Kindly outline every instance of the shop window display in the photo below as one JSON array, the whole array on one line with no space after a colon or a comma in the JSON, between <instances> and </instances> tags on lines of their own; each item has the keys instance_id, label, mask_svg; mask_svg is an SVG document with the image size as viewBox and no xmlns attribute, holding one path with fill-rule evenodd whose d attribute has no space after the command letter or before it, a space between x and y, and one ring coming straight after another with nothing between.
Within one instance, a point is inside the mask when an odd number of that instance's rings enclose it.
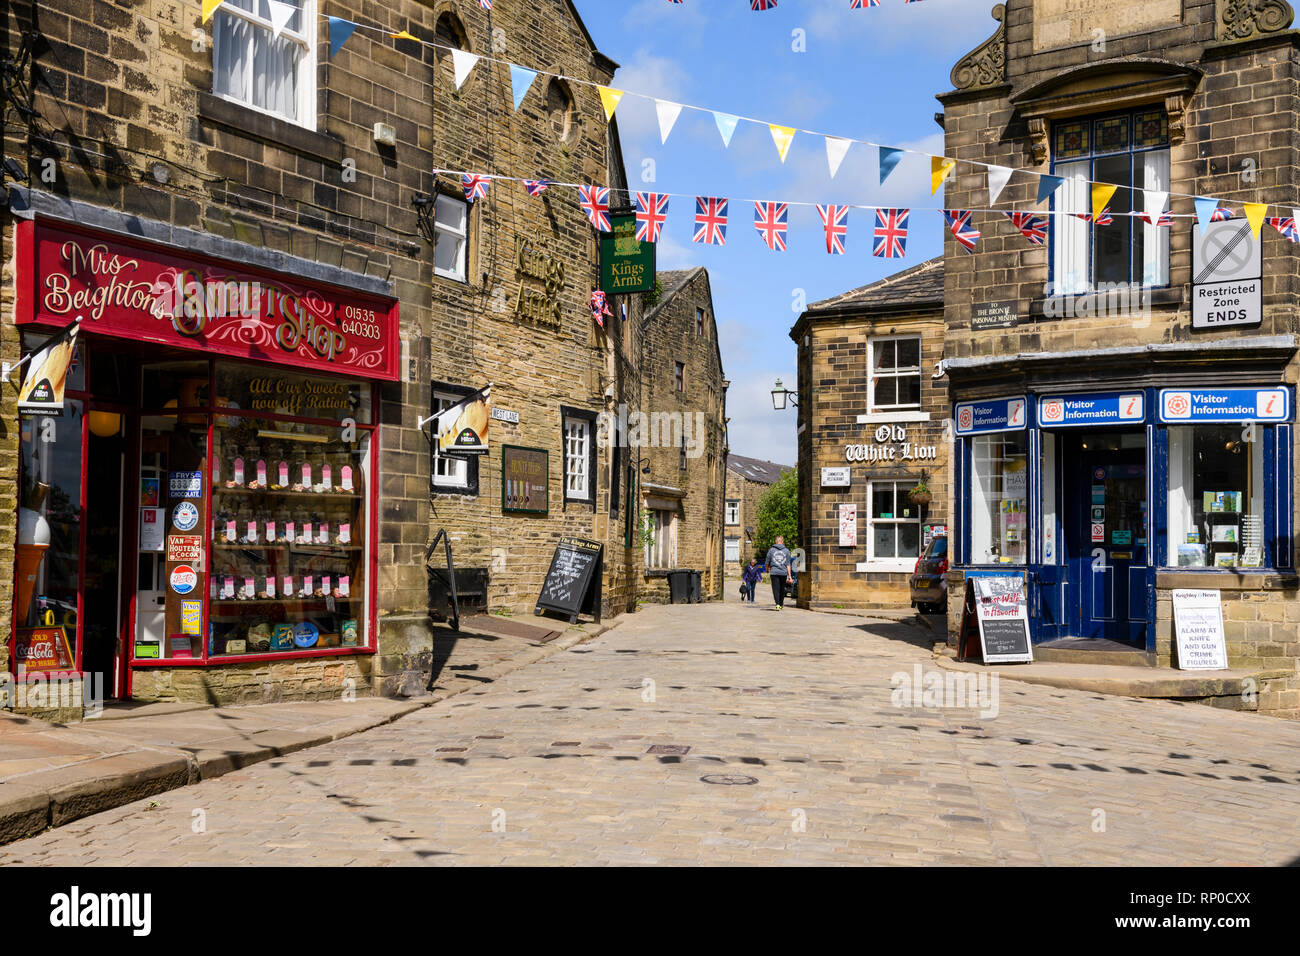
<instances>
[{"instance_id":1,"label":"shop window display","mask_svg":"<svg viewBox=\"0 0 1300 956\"><path fill-rule=\"evenodd\" d=\"M969 563L977 565L998 564L1023 564L1026 560L1028 485L1028 439L1023 433L977 436L972 442L971 463L971 534Z\"/></svg>"},{"instance_id":2,"label":"shop window display","mask_svg":"<svg viewBox=\"0 0 1300 956\"><path fill-rule=\"evenodd\" d=\"M1168 459L1169 463L1168 564L1184 567L1254 568L1264 566L1263 428L1256 426L1176 426L1168 429Z\"/></svg>"}]
</instances>

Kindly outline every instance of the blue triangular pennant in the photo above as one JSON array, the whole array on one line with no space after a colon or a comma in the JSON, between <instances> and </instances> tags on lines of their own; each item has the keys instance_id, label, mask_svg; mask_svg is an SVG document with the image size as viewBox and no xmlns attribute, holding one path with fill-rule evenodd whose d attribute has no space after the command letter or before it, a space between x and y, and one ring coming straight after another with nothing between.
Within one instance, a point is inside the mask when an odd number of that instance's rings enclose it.
<instances>
[{"instance_id":1,"label":"blue triangular pennant","mask_svg":"<svg viewBox=\"0 0 1300 956\"><path fill-rule=\"evenodd\" d=\"M881 146L879 150L879 177L881 186L898 164L902 157L904 150Z\"/></svg>"},{"instance_id":2,"label":"blue triangular pennant","mask_svg":"<svg viewBox=\"0 0 1300 956\"><path fill-rule=\"evenodd\" d=\"M329 24L330 58L332 59L344 45L356 29L357 24L342 18L330 16L328 20Z\"/></svg>"},{"instance_id":3,"label":"blue triangular pennant","mask_svg":"<svg viewBox=\"0 0 1300 956\"><path fill-rule=\"evenodd\" d=\"M537 72L512 64L510 68L514 107L517 112L537 73Z\"/></svg>"},{"instance_id":4,"label":"blue triangular pennant","mask_svg":"<svg viewBox=\"0 0 1300 956\"><path fill-rule=\"evenodd\" d=\"M724 143L724 147L728 147L737 125L738 121L738 117L733 115L713 111L715 123Z\"/></svg>"},{"instance_id":5,"label":"blue triangular pennant","mask_svg":"<svg viewBox=\"0 0 1300 956\"><path fill-rule=\"evenodd\" d=\"M1219 206L1219 202L1216 198L1194 197L1194 203L1199 227L1203 233L1211 220L1211 216Z\"/></svg>"},{"instance_id":6,"label":"blue triangular pennant","mask_svg":"<svg viewBox=\"0 0 1300 956\"><path fill-rule=\"evenodd\" d=\"M1042 174L1040 178L1038 193L1036 201L1040 203L1046 199L1050 198L1065 181L1063 177Z\"/></svg>"}]
</instances>

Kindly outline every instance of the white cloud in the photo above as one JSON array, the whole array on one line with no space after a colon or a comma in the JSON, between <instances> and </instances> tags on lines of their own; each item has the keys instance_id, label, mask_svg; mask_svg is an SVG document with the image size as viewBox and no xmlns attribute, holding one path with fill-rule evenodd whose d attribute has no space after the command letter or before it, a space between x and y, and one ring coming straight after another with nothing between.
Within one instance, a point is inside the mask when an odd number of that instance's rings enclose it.
<instances>
[{"instance_id":1,"label":"white cloud","mask_svg":"<svg viewBox=\"0 0 1300 956\"><path fill-rule=\"evenodd\" d=\"M796 378L793 368L779 369L768 368L754 371L739 377L733 375L727 397L727 413L730 419L728 430L731 452L793 466L797 459L796 432L796 414L792 405L780 413L773 409L771 394L774 382L780 377L785 387L793 389Z\"/></svg>"}]
</instances>

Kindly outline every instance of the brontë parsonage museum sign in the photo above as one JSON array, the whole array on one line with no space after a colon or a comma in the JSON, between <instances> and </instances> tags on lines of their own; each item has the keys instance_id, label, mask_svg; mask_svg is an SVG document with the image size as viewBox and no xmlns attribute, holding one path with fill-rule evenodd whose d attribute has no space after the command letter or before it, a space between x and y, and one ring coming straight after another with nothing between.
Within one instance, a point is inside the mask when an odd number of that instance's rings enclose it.
<instances>
[{"instance_id":1,"label":"bront\u00eb parsonage museum sign","mask_svg":"<svg viewBox=\"0 0 1300 956\"><path fill-rule=\"evenodd\" d=\"M398 379L398 309L397 302L328 286L284 281L284 277L114 236L29 220L18 225L18 276L30 278L19 283L16 322L60 326L81 318L83 331L242 358L260 359L315 370L393 381Z\"/></svg>"}]
</instances>

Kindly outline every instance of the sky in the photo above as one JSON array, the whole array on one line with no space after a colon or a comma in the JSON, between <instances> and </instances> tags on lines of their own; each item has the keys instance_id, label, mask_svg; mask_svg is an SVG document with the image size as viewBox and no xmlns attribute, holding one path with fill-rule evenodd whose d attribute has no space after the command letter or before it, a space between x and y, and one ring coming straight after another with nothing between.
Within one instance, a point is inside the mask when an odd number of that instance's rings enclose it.
<instances>
[{"instance_id":1,"label":"sky","mask_svg":"<svg viewBox=\"0 0 1300 956\"><path fill-rule=\"evenodd\" d=\"M683 109L665 145L661 143L654 101L636 93L825 134L942 154L943 135L933 116L943 108L933 97L951 89L950 72L955 62L994 33L993 0L883 0L879 7L851 11L848 0L780 0L775 10L751 11L747 0L629 0L575 0L600 51L620 64L612 86L629 91L615 111L631 189L687 194L672 197L657 256L660 271L704 265L710 274L728 394L729 436L732 453L795 465L795 411L774 412L770 393L776 379L795 389L796 348L788 333L806 303L816 302L920 263L942 252L943 219L929 190L929 163L924 155L907 155L882 188L879 184L876 148L854 144L832 180L823 137L797 133L782 164L767 126L741 121L727 149L710 113ZM872 257L870 210L850 210L844 256L830 256L815 208L790 206L787 252L770 252L753 227L753 204L740 199L819 203L864 203L914 208L904 260ZM732 198L725 247L692 243L695 195Z\"/></svg>"}]
</instances>

